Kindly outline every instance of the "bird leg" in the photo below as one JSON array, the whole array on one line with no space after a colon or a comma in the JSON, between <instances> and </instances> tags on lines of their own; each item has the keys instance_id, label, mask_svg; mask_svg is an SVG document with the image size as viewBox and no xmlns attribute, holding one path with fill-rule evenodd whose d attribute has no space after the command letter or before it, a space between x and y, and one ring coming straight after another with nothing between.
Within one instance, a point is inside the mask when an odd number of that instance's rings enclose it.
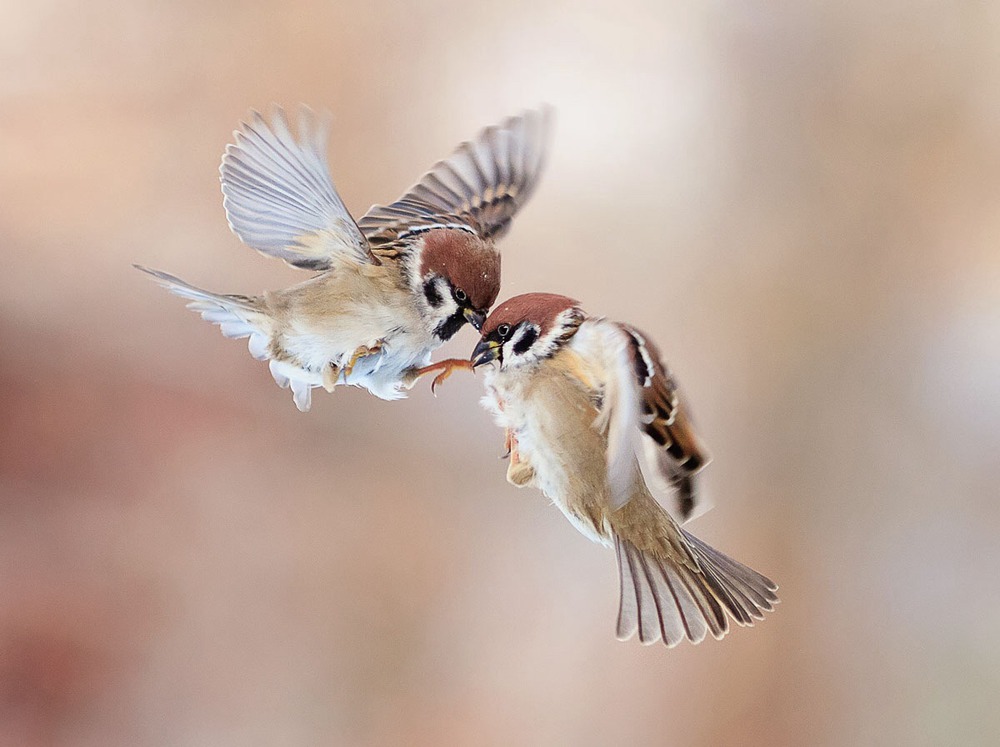
<instances>
[{"instance_id":1,"label":"bird leg","mask_svg":"<svg viewBox=\"0 0 1000 747\"><path fill-rule=\"evenodd\" d=\"M474 370L470 360L453 358L443 360L418 369L411 369L406 376L408 386L412 386L418 378L428 373L436 371L440 371L431 384L432 393L435 392L437 386L444 382L456 370Z\"/></svg>"},{"instance_id":2,"label":"bird leg","mask_svg":"<svg viewBox=\"0 0 1000 747\"><path fill-rule=\"evenodd\" d=\"M355 366L361 358L376 354L382 350L384 344L384 340L378 340L371 346L363 345L358 347L354 352L348 362L343 368L343 372L345 383L352 373Z\"/></svg>"},{"instance_id":3,"label":"bird leg","mask_svg":"<svg viewBox=\"0 0 1000 747\"><path fill-rule=\"evenodd\" d=\"M336 384L338 378L340 374L341 368L335 364L331 362L323 370L322 378L323 388L328 392L332 393Z\"/></svg>"},{"instance_id":4,"label":"bird leg","mask_svg":"<svg viewBox=\"0 0 1000 747\"><path fill-rule=\"evenodd\" d=\"M517 487L524 487L532 483L535 476L535 472L531 465L521 457L518 449L517 438L510 429L506 429L505 436L505 444L507 448L510 459L507 472L507 479L509 483Z\"/></svg>"}]
</instances>

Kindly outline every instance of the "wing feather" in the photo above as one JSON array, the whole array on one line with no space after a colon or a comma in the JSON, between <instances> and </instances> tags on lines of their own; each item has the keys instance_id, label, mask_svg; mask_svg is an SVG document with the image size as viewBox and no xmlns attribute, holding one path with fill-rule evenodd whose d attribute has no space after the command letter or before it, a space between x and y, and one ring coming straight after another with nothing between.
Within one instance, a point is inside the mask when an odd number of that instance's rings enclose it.
<instances>
[{"instance_id":1,"label":"wing feather","mask_svg":"<svg viewBox=\"0 0 1000 747\"><path fill-rule=\"evenodd\" d=\"M544 166L551 119L550 110L529 111L483 130L475 140L463 143L446 159L439 162L399 199L388 206L373 206L359 222L360 229L374 248L392 243L409 233L433 226L445 225L462 227L484 238L498 238L506 233L514 216L527 201L535 189Z\"/></svg>"},{"instance_id":2,"label":"wing feather","mask_svg":"<svg viewBox=\"0 0 1000 747\"><path fill-rule=\"evenodd\" d=\"M601 406L594 426L608 435L608 478L615 509L629 501L631 484L639 455L653 473L654 482L666 483L666 488L676 499L678 513L682 521L691 518L699 507L699 494L695 489L695 474L708 463L709 458L694 430L675 383L656 348L648 338L633 327L602 319L592 319L581 325L571 343L585 359L595 361L605 377L600 394Z\"/></svg>"},{"instance_id":3,"label":"wing feather","mask_svg":"<svg viewBox=\"0 0 1000 747\"><path fill-rule=\"evenodd\" d=\"M636 381L640 387L641 417L641 429L644 434L643 451L647 464L675 495L678 513L682 521L690 519L701 509L699 493L695 489L694 476L711 460L695 432L686 406L680 397L678 388L659 352L648 336L631 326L622 324L621 329L630 337L630 357Z\"/></svg>"},{"instance_id":4,"label":"wing feather","mask_svg":"<svg viewBox=\"0 0 1000 747\"><path fill-rule=\"evenodd\" d=\"M234 134L236 142L227 146L220 169L224 206L231 229L247 245L263 253L278 257L295 266L307 269L327 270L338 260L356 263L379 263L337 192L329 172L326 153L329 125L327 116L321 119L305 106L300 108L298 138L293 135L284 111L275 106L270 123L255 110Z\"/></svg>"},{"instance_id":5,"label":"wing feather","mask_svg":"<svg viewBox=\"0 0 1000 747\"><path fill-rule=\"evenodd\" d=\"M571 344L585 360L595 361L597 370L603 371L603 381L599 382L601 403L594 427L607 434L608 442L607 458L608 480L614 510L620 508L631 498L635 471L638 467L636 455L640 446L640 394L632 366L630 338L619 324L602 319L590 319L583 323L571 340Z\"/></svg>"}]
</instances>

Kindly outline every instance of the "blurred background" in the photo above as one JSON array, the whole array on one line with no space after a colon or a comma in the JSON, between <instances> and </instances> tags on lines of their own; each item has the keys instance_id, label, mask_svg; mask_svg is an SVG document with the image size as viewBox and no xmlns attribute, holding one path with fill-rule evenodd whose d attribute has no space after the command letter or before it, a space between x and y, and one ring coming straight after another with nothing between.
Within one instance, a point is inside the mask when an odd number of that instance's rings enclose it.
<instances>
[{"instance_id":1,"label":"blurred background","mask_svg":"<svg viewBox=\"0 0 1000 747\"><path fill-rule=\"evenodd\" d=\"M981 745L1000 741L1000 541L1000 137L1000 4L977 2L702 2L509 0L503 3L279 0L196 2L42 0L0 4L0 745ZM559 112L551 160L542 185L504 242L505 296L537 289L573 294L592 312L632 321L656 337L686 391L715 460L704 477L716 508L690 525L694 533L779 581L783 604L758 627L673 651L614 640L618 585L613 554L584 540L540 494L507 486L499 432L479 406L480 380L457 375L434 397L421 385L404 402L384 403L359 390L316 391L312 412L300 414L263 365L129 266L138 261L218 291L253 293L290 284L304 275L242 246L226 227L216 169L223 149L246 110L275 102L333 111L332 171L347 205L359 215L373 202L390 202L460 141L518 109L549 101ZM467 327L441 353L466 356L476 337Z\"/></svg>"}]
</instances>

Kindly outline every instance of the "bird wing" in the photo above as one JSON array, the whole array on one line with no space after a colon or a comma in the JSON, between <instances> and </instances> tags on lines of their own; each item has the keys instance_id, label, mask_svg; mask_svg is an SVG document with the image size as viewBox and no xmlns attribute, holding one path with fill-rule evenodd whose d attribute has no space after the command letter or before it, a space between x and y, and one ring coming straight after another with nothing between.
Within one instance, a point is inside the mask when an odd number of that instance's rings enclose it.
<instances>
[{"instance_id":1,"label":"bird wing","mask_svg":"<svg viewBox=\"0 0 1000 747\"><path fill-rule=\"evenodd\" d=\"M230 228L247 245L263 253L280 258L294 266L312 270L327 270L338 260L356 263L380 264L337 192L329 172L325 147L329 134L329 117L319 118L304 105L298 116L298 139L293 135L284 111L275 106L270 124L255 110L235 133L235 143L227 146L220 169L224 204Z\"/></svg>"},{"instance_id":2,"label":"bird wing","mask_svg":"<svg viewBox=\"0 0 1000 747\"><path fill-rule=\"evenodd\" d=\"M694 490L693 476L709 462L710 458L695 432L686 406L680 398L678 388L659 351L647 335L629 325L621 324L620 327L628 337L628 356L634 377L639 387L641 409L639 426L646 437L643 441L643 450L646 462L675 493L677 500L677 509L682 521L691 518L698 507L698 495Z\"/></svg>"},{"instance_id":3,"label":"bird wing","mask_svg":"<svg viewBox=\"0 0 1000 747\"><path fill-rule=\"evenodd\" d=\"M374 248L394 243L407 235L437 227L451 227L469 230L484 238L498 238L506 233L514 216L535 190L546 159L546 149L551 119L550 109L544 108L536 111L528 111L485 129L472 141L462 143L447 159L440 161L397 201L387 206L374 205L359 222L360 229Z\"/></svg>"},{"instance_id":4,"label":"bird wing","mask_svg":"<svg viewBox=\"0 0 1000 747\"><path fill-rule=\"evenodd\" d=\"M616 510L633 498L640 434L640 388L635 377L631 356L630 337L620 325L603 319L589 319L581 325L569 344L589 364L595 380L590 385L598 404L598 414L593 427L607 435L607 467L612 506Z\"/></svg>"},{"instance_id":5,"label":"bird wing","mask_svg":"<svg viewBox=\"0 0 1000 747\"><path fill-rule=\"evenodd\" d=\"M633 497L634 476L638 455L654 473L658 482L666 482L668 490L676 496L678 513L683 521L694 515L697 499L692 476L710 460L695 433L686 409L679 396L677 387L657 349L644 334L630 326L602 319L591 319L582 325L570 343L584 359L591 361L600 381L594 383L600 404L595 427L608 434L607 468L613 506L618 509Z\"/></svg>"}]
</instances>

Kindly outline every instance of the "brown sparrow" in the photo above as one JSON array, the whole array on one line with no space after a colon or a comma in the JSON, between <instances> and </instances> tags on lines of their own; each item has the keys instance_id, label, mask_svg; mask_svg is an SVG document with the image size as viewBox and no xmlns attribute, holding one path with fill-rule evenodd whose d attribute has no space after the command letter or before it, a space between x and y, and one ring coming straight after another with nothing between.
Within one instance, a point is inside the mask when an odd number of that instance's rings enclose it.
<instances>
[{"instance_id":1,"label":"brown sparrow","mask_svg":"<svg viewBox=\"0 0 1000 747\"><path fill-rule=\"evenodd\" d=\"M361 386L382 399L397 399L420 373L438 368L450 372L450 362L428 367L431 353L468 322L479 329L499 292L501 261L495 243L508 229L513 217L535 190L544 162L549 119L545 111L523 113L482 131L474 141L461 144L448 159L439 162L397 201L387 206L374 206L356 223L337 194L328 169L326 154L329 126L303 107L299 116L298 138L292 133L283 110L276 108L269 124L257 111L235 133L235 143L227 146L220 169L225 208L230 227L247 246L319 274L294 286L253 296L216 294L198 289L169 274L140 267L222 331L229 338L249 337L249 350L257 360L267 360L277 384L291 388L297 408L309 410L312 388L322 386L329 392L338 384Z\"/></svg>"},{"instance_id":2,"label":"brown sparrow","mask_svg":"<svg viewBox=\"0 0 1000 747\"><path fill-rule=\"evenodd\" d=\"M576 301L560 295L534 293L515 297L496 307L485 323L471 360L473 367L495 362L487 372L485 404L507 431L510 460L507 480L518 486L537 486L584 535L617 551L621 592L617 634L623 640L638 630L640 642L651 643L660 639L669 647L685 638L698 643L709 633L720 639L729 629L727 614L739 625L751 625L777 602L775 583L723 554L681 528L652 496L641 469L660 473L677 491L681 519L689 517L696 503L695 476L708 460L676 385L649 338L631 326L585 315Z\"/></svg>"}]
</instances>

